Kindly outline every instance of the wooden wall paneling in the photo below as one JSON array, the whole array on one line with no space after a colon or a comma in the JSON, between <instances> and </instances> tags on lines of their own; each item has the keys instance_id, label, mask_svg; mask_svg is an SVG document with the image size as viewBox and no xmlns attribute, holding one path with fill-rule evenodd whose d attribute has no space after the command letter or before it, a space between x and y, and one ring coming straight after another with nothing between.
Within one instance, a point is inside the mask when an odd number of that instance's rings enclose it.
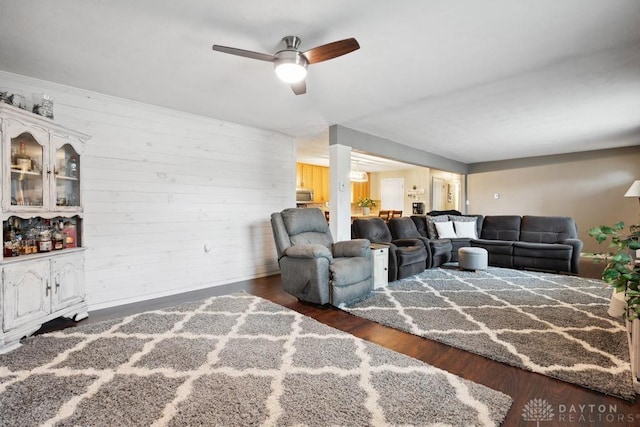
<instances>
[{"instance_id":1,"label":"wooden wall paneling","mask_svg":"<svg viewBox=\"0 0 640 427\"><path fill-rule=\"evenodd\" d=\"M55 121L71 128L80 129L93 136L82 159L85 221L83 225L87 295L90 310L139 301L276 273L278 268L269 217L271 213L295 205L295 144L293 138L276 133L94 93L0 71L3 85L27 93L48 93L55 99Z\"/></svg>"}]
</instances>

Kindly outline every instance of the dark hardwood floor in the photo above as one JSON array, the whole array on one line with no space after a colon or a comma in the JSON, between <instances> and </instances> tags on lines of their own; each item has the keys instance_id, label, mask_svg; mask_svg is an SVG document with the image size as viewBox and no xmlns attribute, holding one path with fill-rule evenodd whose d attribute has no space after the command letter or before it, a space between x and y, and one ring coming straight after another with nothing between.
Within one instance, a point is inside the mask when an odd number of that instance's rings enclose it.
<instances>
[{"instance_id":1,"label":"dark hardwood floor","mask_svg":"<svg viewBox=\"0 0 640 427\"><path fill-rule=\"evenodd\" d=\"M313 318L325 324L415 358L470 380L500 391L512 397L514 402L502 426L536 426L536 421L525 421L522 416L524 406L533 399L542 399L552 406L554 415L551 421L540 420L539 426L640 426L640 399L633 403L599 393L571 384L509 366L492 360L362 319L330 306L319 306L303 303L282 291L280 276L276 275L143 302L90 312L90 317L79 323L95 322L124 316L129 314L166 307L189 301L195 301L210 296L242 291L264 298ZM588 262L581 266L581 276L599 278L602 267ZM74 324L60 320L48 323L41 332L72 326Z\"/></svg>"}]
</instances>

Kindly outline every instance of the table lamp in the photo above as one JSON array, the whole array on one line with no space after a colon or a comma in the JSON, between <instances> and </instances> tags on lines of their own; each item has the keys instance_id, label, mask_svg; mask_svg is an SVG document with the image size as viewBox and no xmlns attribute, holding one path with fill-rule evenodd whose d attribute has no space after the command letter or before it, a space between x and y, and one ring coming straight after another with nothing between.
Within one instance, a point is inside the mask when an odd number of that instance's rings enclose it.
<instances>
[{"instance_id":1,"label":"table lamp","mask_svg":"<svg viewBox=\"0 0 640 427\"><path fill-rule=\"evenodd\" d=\"M640 180L637 180L633 182L633 183L627 191L624 196L625 197L637 197L640 203Z\"/></svg>"},{"instance_id":2,"label":"table lamp","mask_svg":"<svg viewBox=\"0 0 640 427\"><path fill-rule=\"evenodd\" d=\"M631 186L625 194L624 197L637 197L640 203L640 180L635 180ZM631 225L630 228L631 233L634 233L640 230L640 223L635 225ZM640 250L637 250L636 253L637 263L640 259Z\"/></svg>"}]
</instances>

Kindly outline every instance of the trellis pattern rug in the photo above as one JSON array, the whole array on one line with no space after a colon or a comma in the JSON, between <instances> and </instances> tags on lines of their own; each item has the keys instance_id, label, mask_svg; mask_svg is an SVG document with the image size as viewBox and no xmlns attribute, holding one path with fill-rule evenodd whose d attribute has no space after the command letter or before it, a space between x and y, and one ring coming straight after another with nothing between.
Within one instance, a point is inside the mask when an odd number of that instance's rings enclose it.
<instances>
[{"instance_id":1,"label":"trellis pattern rug","mask_svg":"<svg viewBox=\"0 0 640 427\"><path fill-rule=\"evenodd\" d=\"M388 326L472 352L502 362L632 401L635 397L629 359L628 341L622 320L612 318L606 314L612 290L603 281L560 275L490 267L486 272L461 271L454 266L444 266L392 283L386 288L376 290L370 298L342 309L354 314Z\"/></svg>"},{"instance_id":2,"label":"trellis pattern rug","mask_svg":"<svg viewBox=\"0 0 640 427\"><path fill-rule=\"evenodd\" d=\"M433 424L490 426L500 424L512 403L511 397L329 327L289 309L247 294L234 294L104 322L84 325L30 338L17 350L0 356L0 419L3 426L61 426L120 425L124 426L251 425L422 425Z\"/></svg>"}]
</instances>

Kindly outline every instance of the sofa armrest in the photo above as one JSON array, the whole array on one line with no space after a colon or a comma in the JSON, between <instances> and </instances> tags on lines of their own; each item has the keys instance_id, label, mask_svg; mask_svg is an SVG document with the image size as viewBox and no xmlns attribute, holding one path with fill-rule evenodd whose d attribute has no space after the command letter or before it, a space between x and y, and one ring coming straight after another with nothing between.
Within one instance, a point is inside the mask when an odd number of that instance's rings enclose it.
<instances>
[{"instance_id":1,"label":"sofa armrest","mask_svg":"<svg viewBox=\"0 0 640 427\"><path fill-rule=\"evenodd\" d=\"M581 251L583 246L583 242L579 239L572 238L570 239L559 240L558 243L563 244L570 245L573 247L573 251L578 253L578 255Z\"/></svg>"},{"instance_id":2,"label":"sofa armrest","mask_svg":"<svg viewBox=\"0 0 640 427\"><path fill-rule=\"evenodd\" d=\"M318 244L308 244L303 245L296 245L288 247L284 252L284 256L295 258L306 258L310 259L317 258L325 258L331 263L333 260L333 256L328 248L322 245Z\"/></svg>"},{"instance_id":3,"label":"sofa armrest","mask_svg":"<svg viewBox=\"0 0 640 427\"><path fill-rule=\"evenodd\" d=\"M367 257L368 252L370 248L370 241L366 239L352 239L354 240L349 240L337 242L333 244L333 257Z\"/></svg>"},{"instance_id":4,"label":"sofa armrest","mask_svg":"<svg viewBox=\"0 0 640 427\"><path fill-rule=\"evenodd\" d=\"M579 270L580 258L581 250L582 252L583 243L580 239L570 238L571 239L566 239L559 241L559 243L569 245L573 247L571 261L571 272L578 275Z\"/></svg>"},{"instance_id":5,"label":"sofa armrest","mask_svg":"<svg viewBox=\"0 0 640 427\"><path fill-rule=\"evenodd\" d=\"M396 239L391 242L398 247L414 246L418 246L423 247L425 246L424 242L420 239L416 238L403 238L399 239Z\"/></svg>"}]
</instances>

